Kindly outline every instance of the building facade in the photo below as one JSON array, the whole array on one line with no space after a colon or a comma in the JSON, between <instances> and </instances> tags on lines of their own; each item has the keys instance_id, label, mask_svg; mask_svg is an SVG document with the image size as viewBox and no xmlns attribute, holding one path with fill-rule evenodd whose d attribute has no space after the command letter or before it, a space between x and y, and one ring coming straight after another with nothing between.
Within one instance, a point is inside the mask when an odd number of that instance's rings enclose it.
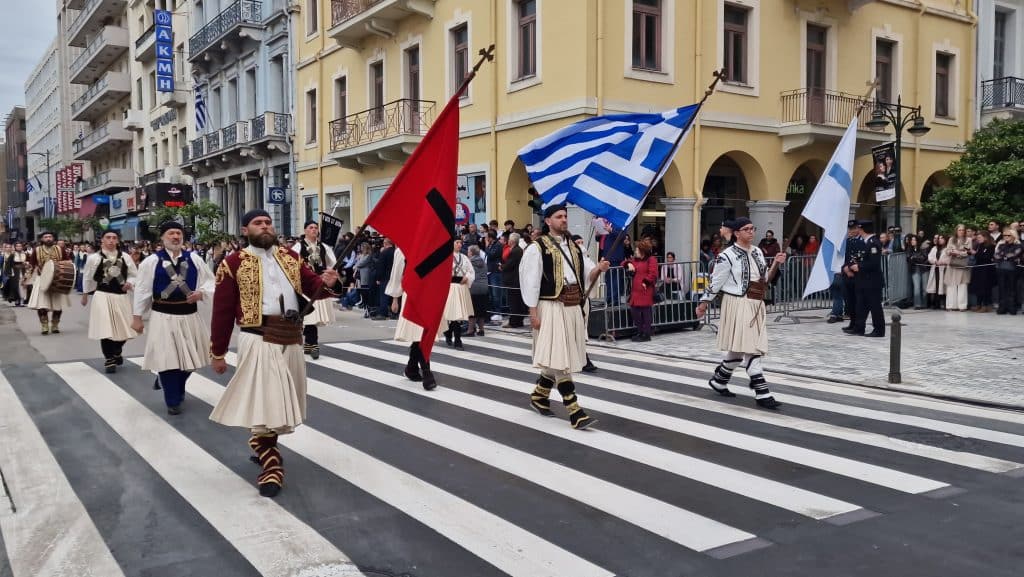
<instances>
[{"instance_id":1,"label":"building facade","mask_svg":"<svg viewBox=\"0 0 1024 577\"><path fill-rule=\"evenodd\" d=\"M977 20L977 73L976 77L977 101L977 123L983 126L995 118L1015 120L1024 119L1024 0L975 0L975 9Z\"/></svg>"},{"instance_id":2,"label":"building facade","mask_svg":"<svg viewBox=\"0 0 1024 577\"><path fill-rule=\"evenodd\" d=\"M4 124L4 158L4 214L6 218L8 206L15 209L7 235L7 239L22 240L35 238L31 220L27 218L26 207L28 199L26 186L28 177L26 135L25 107L15 106L6 116Z\"/></svg>"},{"instance_id":3,"label":"building facade","mask_svg":"<svg viewBox=\"0 0 1024 577\"><path fill-rule=\"evenodd\" d=\"M58 213L81 217L97 215L107 219L110 197L135 185L135 173L131 155L133 135L124 125L132 91L130 68L127 0L65 0L58 28L64 39L66 65L61 69L66 72L70 105L65 107L70 113L67 125L79 123L70 143L70 166L75 168L75 176L57 180L56 189L59 195L64 188L73 188L74 205L58 202Z\"/></svg>"},{"instance_id":4,"label":"building facade","mask_svg":"<svg viewBox=\"0 0 1024 577\"><path fill-rule=\"evenodd\" d=\"M659 111L698 102L718 69L725 68L728 78L708 100L688 139L636 220L633 233L647 227L663 234L667 249L692 258L700 238L713 232L724 218L750 215L761 232L772 228L780 237L797 218L872 78L879 77L879 99L920 107L931 131L923 138L903 137L901 224L910 231L922 195L942 179L942 172L973 129L973 17L964 1L926 0L913 5L899 0L858 1L836 0L714 0L682 3L659 0L601 0L585 3L544 0L378 0L304 0L295 19L298 49L296 72L296 138L298 179L303 217L336 207L354 224L361 223L474 61L478 50L494 42L498 58L482 68L462 101L458 197L470 221L529 221L529 180L515 152L534 139L593 114ZM875 203L870 146L893 140L892 128L881 132L861 130L854 178L856 213L895 225L893 202ZM871 118L871 106L861 111L863 122Z\"/></svg>"},{"instance_id":5,"label":"building facade","mask_svg":"<svg viewBox=\"0 0 1024 577\"><path fill-rule=\"evenodd\" d=\"M171 0L137 0L128 4L128 28L130 40L130 104L123 121L124 127L133 134L132 161L134 172L133 188L118 193L111 199L111 223L121 226L122 236L128 240L147 236L147 213L157 204L192 202L192 177L182 172L183 150L188 143L189 107L193 84L186 49L190 28L190 16L186 2ZM168 192L179 191L175 196Z\"/></svg>"},{"instance_id":6,"label":"building facade","mask_svg":"<svg viewBox=\"0 0 1024 577\"><path fill-rule=\"evenodd\" d=\"M63 102L61 96L61 78L59 38L55 38L33 70L25 84L26 120L26 141L28 156L28 174L32 189L27 196L26 220L31 221L32 229L38 228L38 221L45 216L44 209L47 197L52 199L57 169L63 165L64 156L62 122Z\"/></svg>"},{"instance_id":7,"label":"building facade","mask_svg":"<svg viewBox=\"0 0 1024 577\"><path fill-rule=\"evenodd\" d=\"M295 3L283 0L192 0L179 3L179 9L189 13L191 33L185 51L194 84L188 110L192 114L187 145L181 150L183 167L194 179L198 197L216 202L225 210L224 231L239 235L241 215L252 208L268 206L283 234L291 233L293 216L290 201L294 181L291 114L293 94L290 11ZM196 101L205 105L196 115Z\"/></svg>"}]
</instances>

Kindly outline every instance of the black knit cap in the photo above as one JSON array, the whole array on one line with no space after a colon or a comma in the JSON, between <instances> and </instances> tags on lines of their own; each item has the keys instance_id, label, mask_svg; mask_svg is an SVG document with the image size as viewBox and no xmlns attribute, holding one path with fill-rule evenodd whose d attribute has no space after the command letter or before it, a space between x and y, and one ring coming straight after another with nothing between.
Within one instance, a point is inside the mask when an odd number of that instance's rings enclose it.
<instances>
[{"instance_id":1,"label":"black knit cap","mask_svg":"<svg viewBox=\"0 0 1024 577\"><path fill-rule=\"evenodd\" d=\"M731 230L737 231L742 228L753 223L751 220L745 217L739 217L731 221Z\"/></svg>"},{"instance_id":2,"label":"black knit cap","mask_svg":"<svg viewBox=\"0 0 1024 577\"><path fill-rule=\"evenodd\" d=\"M250 222L254 219L258 217L266 217L270 218L270 214L266 211L262 209L255 209L249 211L243 215L241 222L241 226L248 226Z\"/></svg>"},{"instance_id":3,"label":"black knit cap","mask_svg":"<svg viewBox=\"0 0 1024 577\"><path fill-rule=\"evenodd\" d=\"M184 228L182 224L176 221L167 221L162 223L160 227L160 234L162 235L171 230L177 229L184 233Z\"/></svg>"},{"instance_id":4,"label":"black knit cap","mask_svg":"<svg viewBox=\"0 0 1024 577\"><path fill-rule=\"evenodd\" d=\"M121 232L119 230L111 228L104 229L100 236L101 239L108 234L115 234L120 240L121 236Z\"/></svg>"},{"instance_id":5,"label":"black knit cap","mask_svg":"<svg viewBox=\"0 0 1024 577\"><path fill-rule=\"evenodd\" d=\"M303 229L304 229L311 225L315 225L319 226L319 223L315 220L311 219L304 222Z\"/></svg>"},{"instance_id":6,"label":"black knit cap","mask_svg":"<svg viewBox=\"0 0 1024 577\"><path fill-rule=\"evenodd\" d=\"M548 218L552 216L559 211L567 211L567 206L564 204L552 204L544 209L543 216L544 218Z\"/></svg>"}]
</instances>

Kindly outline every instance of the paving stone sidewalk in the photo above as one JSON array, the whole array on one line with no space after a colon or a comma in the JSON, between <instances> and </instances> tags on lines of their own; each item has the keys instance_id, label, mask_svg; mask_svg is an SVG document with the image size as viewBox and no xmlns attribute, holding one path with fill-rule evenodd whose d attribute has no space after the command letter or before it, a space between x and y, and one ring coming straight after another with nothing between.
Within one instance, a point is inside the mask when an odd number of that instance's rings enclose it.
<instances>
[{"instance_id":1,"label":"paving stone sidewalk","mask_svg":"<svg viewBox=\"0 0 1024 577\"><path fill-rule=\"evenodd\" d=\"M1024 315L1014 316L965 312L901 310L903 327L901 368L902 383L888 384L890 338L869 338L845 335L840 329L845 323L827 324L823 311L804 311L792 314L795 319L769 315L769 352L765 359L765 370L770 384L772 372L908 392L1024 410L1022 386L1024 379ZM591 341L591 345L708 362L710 371L720 358L714 330L705 326L701 331L684 331L656 334L649 343L635 343L628 339L613 341ZM885 313L888 322L896 310L886 308Z\"/></svg>"}]
</instances>

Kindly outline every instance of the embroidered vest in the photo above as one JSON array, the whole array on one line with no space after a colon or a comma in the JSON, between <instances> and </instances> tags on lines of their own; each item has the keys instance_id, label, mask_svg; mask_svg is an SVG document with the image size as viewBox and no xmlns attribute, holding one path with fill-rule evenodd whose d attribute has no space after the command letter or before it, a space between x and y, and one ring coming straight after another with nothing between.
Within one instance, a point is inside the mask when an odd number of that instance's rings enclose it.
<instances>
[{"instance_id":1,"label":"embroidered vest","mask_svg":"<svg viewBox=\"0 0 1024 577\"><path fill-rule=\"evenodd\" d=\"M195 291L198 283L198 271L191 259L191 253L183 250L175 268L171 257L164 249L156 253L158 260L155 271L153 290L154 299L163 300L161 296L164 291L171 283L171 279L164 265L165 262L172 263L171 267L175 274L183 276L190 290ZM181 289L176 289L167 297L167 301L183 301L188 297Z\"/></svg>"},{"instance_id":2,"label":"embroidered vest","mask_svg":"<svg viewBox=\"0 0 1024 577\"><path fill-rule=\"evenodd\" d=\"M543 267L540 290L540 298L547 300L556 300L561 293L565 282L564 267L566 263L565 256L557 241L549 235L543 235L536 240L541 252ZM578 283L583 283L583 257L580 248L571 241L568 245L568 254L572 261L572 267Z\"/></svg>"},{"instance_id":3,"label":"embroidered vest","mask_svg":"<svg viewBox=\"0 0 1024 577\"><path fill-rule=\"evenodd\" d=\"M127 280L128 267L123 258L122 253L119 249L115 259L110 259L102 252L98 253L100 257L100 262L92 279L97 282L98 288L109 290L115 292L123 292L122 288Z\"/></svg>"},{"instance_id":4,"label":"embroidered vest","mask_svg":"<svg viewBox=\"0 0 1024 577\"><path fill-rule=\"evenodd\" d=\"M313 251L305 238L300 241L300 255L303 261L307 263L318 275L323 273L326 268L325 245L321 242L316 243L317 250Z\"/></svg>"}]
</instances>

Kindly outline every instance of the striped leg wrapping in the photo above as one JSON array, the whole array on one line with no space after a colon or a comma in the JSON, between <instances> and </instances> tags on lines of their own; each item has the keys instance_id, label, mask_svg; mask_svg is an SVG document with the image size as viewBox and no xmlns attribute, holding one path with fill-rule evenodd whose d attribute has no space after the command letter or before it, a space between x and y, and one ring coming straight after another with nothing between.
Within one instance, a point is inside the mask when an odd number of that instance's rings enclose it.
<instances>
[{"instance_id":1,"label":"striped leg wrapping","mask_svg":"<svg viewBox=\"0 0 1024 577\"><path fill-rule=\"evenodd\" d=\"M277 447L277 433L266 435L253 435L249 440L249 446L256 455L262 470L257 479L257 485L262 496L275 497L283 486L284 472L281 455Z\"/></svg>"},{"instance_id":2,"label":"striped leg wrapping","mask_svg":"<svg viewBox=\"0 0 1024 577\"><path fill-rule=\"evenodd\" d=\"M722 396L731 397L736 395L728 390L728 384L732 376L734 371L739 365L741 361L741 357L733 358L727 355L716 368L712 377L708 382L712 389Z\"/></svg>"},{"instance_id":3,"label":"striped leg wrapping","mask_svg":"<svg viewBox=\"0 0 1024 577\"><path fill-rule=\"evenodd\" d=\"M579 406L575 392L575 388L574 383L570 380L566 380L558 383L557 387L560 394L562 395L563 403L568 413L571 426L576 429L584 429L595 421Z\"/></svg>"},{"instance_id":4,"label":"striped leg wrapping","mask_svg":"<svg viewBox=\"0 0 1024 577\"><path fill-rule=\"evenodd\" d=\"M530 396L531 406L543 416L555 416L550 409L550 400L549 398L554 382L546 377L540 376L534 389Z\"/></svg>"}]
</instances>

